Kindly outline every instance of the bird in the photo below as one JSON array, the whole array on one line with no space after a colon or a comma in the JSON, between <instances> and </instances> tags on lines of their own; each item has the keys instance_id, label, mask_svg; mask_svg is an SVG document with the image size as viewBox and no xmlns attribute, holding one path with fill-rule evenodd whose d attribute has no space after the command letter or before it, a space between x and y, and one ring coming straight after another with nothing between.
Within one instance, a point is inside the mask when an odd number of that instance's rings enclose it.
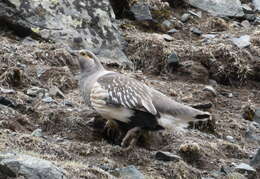
<instances>
[{"instance_id":1,"label":"bird","mask_svg":"<svg viewBox=\"0 0 260 179\"><path fill-rule=\"evenodd\" d=\"M188 123L192 121L198 121L211 119L211 113L196 109L184 104L177 102L159 91L136 79L132 78L127 75L105 69L100 60L96 55L89 50L84 49L82 50L71 50L70 53L78 58L80 69L80 77L79 84L80 92L86 104L94 109L100 115L107 120L105 127L114 126L118 126L118 124L123 124L129 128L121 143L122 148L135 144L142 131L156 131L165 129L168 130L182 129L188 126Z\"/></svg>"}]
</instances>

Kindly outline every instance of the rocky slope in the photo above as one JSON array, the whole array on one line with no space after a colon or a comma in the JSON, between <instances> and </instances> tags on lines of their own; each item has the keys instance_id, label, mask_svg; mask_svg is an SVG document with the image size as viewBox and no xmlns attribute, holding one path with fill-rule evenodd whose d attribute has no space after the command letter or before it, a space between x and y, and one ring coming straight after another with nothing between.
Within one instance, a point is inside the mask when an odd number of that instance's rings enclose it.
<instances>
[{"instance_id":1,"label":"rocky slope","mask_svg":"<svg viewBox=\"0 0 260 179\"><path fill-rule=\"evenodd\" d=\"M258 1L242 1L243 8L238 0L236 6L239 17L227 14L223 17L214 17L212 12L199 4L194 5L192 0L183 2L151 0L143 1L111 1L111 7L108 1L101 1L96 4L91 1L73 1L77 12L70 22L62 21L58 25L64 28L70 27L68 34L62 38L55 35L57 12L65 13L58 18L67 18L71 13L71 6L66 6L60 1L50 1L41 7L36 0L32 6L26 6L25 1L11 1L4 0L0 5L7 12L17 12L25 14L12 18L5 13L0 14L1 23L0 42L0 178L152 178L229 178L260 178L259 158L260 130L260 47L259 14L252 5ZM78 90L78 78L79 70L77 62L67 51L68 47L77 48L92 48L109 68L132 76L161 91L176 100L212 112L215 120L193 124L186 131L161 131L143 136L137 146L130 151L126 151L118 145L112 144L102 131L103 121L83 103ZM84 25L86 31L96 31L97 44L92 33L85 33L81 26L67 25L71 22L85 21L93 25ZM90 13L90 8L103 9L103 13ZM93 127L88 124L94 119L101 123ZM114 38L110 39L105 33L111 30ZM109 44L115 45L117 50L110 52ZM44 13L47 17L39 21L39 13ZM122 64L128 57L128 68ZM58 37L53 43L48 40L53 37ZM44 22L54 16L52 23ZM34 20L42 24L29 24ZM76 8L85 5L88 9ZM87 37L79 41L78 36ZM117 19L113 18L112 7ZM29 7L35 10L30 14ZM46 37L46 27L49 32ZM106 26L111 22L113 26ZM63 7L63 11L58 7Z\"/></svg>"}]
</instances>

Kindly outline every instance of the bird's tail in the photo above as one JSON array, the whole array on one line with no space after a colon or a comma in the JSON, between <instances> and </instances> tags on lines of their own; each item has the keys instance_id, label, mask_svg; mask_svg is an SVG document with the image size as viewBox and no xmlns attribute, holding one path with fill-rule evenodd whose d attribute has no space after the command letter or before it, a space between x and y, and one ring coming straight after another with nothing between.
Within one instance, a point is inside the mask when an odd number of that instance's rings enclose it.
<instances>
[{"instance_id":1,"label":"bird's tail","mask_svg":"<svg viewBox=\"0 0 260 179\"><path fill-rule=\"evenodd\" d=\"M201 121L211 119L211 115L209 112L205 112L177 102L157 91L154 91L153 96L153 103L155 107L160 114L160 118L158 120L159 124L160 124L165 128L182 128L187 127L189 122L194 121Z\"/></svg>"}]
</instances>

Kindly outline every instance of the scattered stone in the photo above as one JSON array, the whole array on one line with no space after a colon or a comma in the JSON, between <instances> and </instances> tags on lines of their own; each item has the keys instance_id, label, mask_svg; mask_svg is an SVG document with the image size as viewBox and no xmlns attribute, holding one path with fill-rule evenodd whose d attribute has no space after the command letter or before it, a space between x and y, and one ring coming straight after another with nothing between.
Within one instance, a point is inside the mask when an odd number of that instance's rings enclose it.
<instances>
[{"instance_id":1,"label":"scattered stone","mask_svg":"<svg viewBox=\"0 0 260 179\"><path fill-rule=\"evenodd\" d=\"M177 161L181 160L181 157L177 155L173 154L169 152L158 151L157 153L156 151L155 157L157 160L168 161Z\"/></svg>"},{"instance_id":2,"label":"scattered stone","mask_svg":"<svg viewBox=\"0 0 260 179\"><path fill-rule=\"evenodd\" d=\"M189 10L188 12L192 15L197 17L200 18L202 17L202 13L203 12L199 11L197 13L193 11Z\"/></svg>"},{"instance_id":3,"label":"scattered stone","mask_svg":"<svg viewBox=\"0 0 260 179\"><path fill-rule=\"evenodd\" d=\"M231 167L227 166L221 166L220 172L224 174L225 175L229 174L229 172L230 174L232 170Z\"/></svg>"},{"instance_id":4,"label":"scattered stone","mask_svg":"<svg viewBox=\"0 0 260 179\"><path fill-rule=\"evenodd\" d=\"M190 106L196 109L204 109L204 110L206 109L210 109L212 107L212 103L208 102L210 103L204 103L194 104Z\"/></svg>"},{"instance_id":5,"label":"scattered stone","mask_svg":"<svg viewBox=\"0 0 260 179\"><path fill-rule=\"evenodd\" d=\"M46 90L42 88L40 88L36 86L33 87L27 90L26 94L32 97L36 97L40 94L43 96L45 94Z\"/></svg>"},{"instance_id":6,"label":"scattered stone","mask_svg":"<svg viewBox=\"0 0 260 179\"><path fill-rule=\"evenodd\" d=\"M211 92L215 97L217 94L217 92L212 86L206 85L203 90L204 91L208 91Z\"/></svg>"},{"instance_id":7,"label":"scattered stone","mask_svg":"<svg viewBox=\"0 0 260 179\"><path fill-rule=\"evenodd\" d=\"M179 65L179 58L175 52L171 53L167 58L167 63L168 65L172 65L176 66Z\"/></svg>"},{"instance_id":8,"label":"scattered stone","mask_svg":"<svg viewBox=\"0 0 260 179\"><path fill-rule=\"evenodd\" d=\"M256 170L252 167L249 165L245 163L240 163L239 165L235 167L235 171L240 173L242 174L246 174L247 176L247 178L253 179L256 175Z\"/></svg>"},{"instance_id":9,"label":"scattered stone","mask_svg":"<svg viewBox=\"0 0 260 179\"><path fill-rule=\"evenodd\" d=\"M33 136L38 137L42 137L43 136L42 131L43 130L39 128L35 130L30 134Z\"/></svg>"},{"instance_id":10,"label":"scattered stone","mask_svg":"<svg viewBox=\"0 0 260 179\"><path fill-rule=\"evenodd\" d=\"M209 81L209 85L213 87L219 86L218 85L218 84L215 80L211 79Z\"/></svg>"},{"instance_id":11,"label":"scattered stone","mask_svg":"<svg viewBox=\"0 0 260 179\"><path fill-rule=\"evenodd\" d=\"M54 99L48 96L46 96L43 98L42 99L43 102L50 103L54 102Z\"/></svg>"},{"instance_id":12,"label":"scattered stone","mask_svg":"<svg viewBox=\"0 0 260 179\"><path fill-rule=\"evenodd\" d=\"M234 142L235 141L233 137L231 136L226 136L226 139L230 142Z\"/></svg>"},{"instance_id":13,"label":"scattered stone","mask_svg":"<svg viewBox=\"0 0 260 179\"><path fill-rule=\"evenodd\" d=\"M42 75L43 74L48 70L51 69L49 67L39 66L36 68L36 73L38 78L40 78Z\"/></svg>"},{"instance_id":14,"label":"scattered stone","mask_svg":"<svg viewBox=\"0 0 260 179\"><path fill-rule=\"evenodd\" d=\"M133 15L135 19L135 20L140 21L148 21L152 20L152 17L148 4L144 3L136 3L131 6L130 11Z\"/></svg>"},{"instance_id":15,"label":"scattered stone","mask_svg":"<svg viewBox=\"0 0 260 179\"><path fill-rule=\"evenodd\" d=\"M260 167L260 147L257 151L257 152L253 158L250 162L250 165L257 169L259 169Z\"/></svg>"},{"instance_id":16,"label":"scattered stone","mask_svg":"<svg viewBox=\"0 0 260 179\"><path fill-rule=\"evenodd\" d=\"M249 21L247 20L245 20L241 22L241 25L245 28L250 28L251 25Z\"/></svg>"},{"instance_id":17,"label":"scattered stone","mask_svg":"<svg viewBox=\"0 0 260 179\"><path fill-rule=\"evenodd\" d=\"M255 25L259 25L260 23L260 17L256 17L254 21L254 23Z\"/></svg>"},{"instance_id":18,"label":"scattered stone","mask_svg":"<svg viewBox=\"0 0 260 179\"><path fill-rule=\"evenodd\" d=\"M17 106L14 102L7 98L3 96L0 96L0 104L6 106L13 108Z\"/></svg>"},{"instance_id":19,"label":"scattered stone","mask_svg":"<svg viewBox=\"0 0 260 179\"><path fill-rule=\"evenodd\" d=\"M260 108L256 108L255 111L254 115L253 120L254 121L259 124L260 124Z\"/></svg>"},{"instance_id":20,"label":"scattered stone","mask_svg":"<svg viewBox=\"0 0 260 179\"><path fill-rule=\"evenodd\" d=\"M191 15L187 13L186 13L182 15L180 19L183 23L187 22L190 18Z\"/></svg>"},{"instance_id":21,"label":"scattered stone","mask_svg":"<svg viewBox=\"0 0 260 179\"><path fill-rule=\"evenodd\" d=\"M231 0L227 1L213 0L185 0L188 4L206 11L214 15L219 16L227 16L240 17L244 15L244 14L240 0Z\"/></svg>"},{"instance_id":22,"label":"scattered stone","mask_svg":"<svg viewBox=\"0 0 260 179\"><path fill-rule=\"evenodd\" d=\"M52 97L56 97L56 96L61 98L65 98L65 97L62 91L56 86L52 86L49 90L49 95Z\"/></svg>"},{"instance_id":23,"label":"scattered stone","mask_svg":"<svg viewBox=\"0 0 260 179\"><path fill-rule=\"evenodd\" d=\"M204 33L202 31L195 27L193 27L191 28L191 32L192 32L197 35L202 35Z\"/></svg>"},{"instance_id":24,"label":"scattered stone","mask_svg":"<svg viewBox=\"0 0 260 179\"><path fill-rule=\"evenodd\" d=\"M163 34L162 36L165 41L173 41L174 39L174 38L167 34Z\"/></svg>"},{"instance_id":25,"label":"scattered stone","mask_svg":"<svg viewBox=\"0 0 260 179\"><path fill-rule=\"evenodd\" d=\"M232 38L231 40L236 46L240 48L244 48L250 46L251 42L250 44L250 36L248 35L244 35L238 38Z\"/></svg>"},{"instance_id":26,"label":"scattered stone","mask_svg":"<svg viewBox=\"0 0 260 179\"><path fill-rule=\"evenodd\" d=\"M254 6L257 11L260 11L260 1L258 0L253 0L253 2Z\"/></svg>"},{"instance_id":27,"label":"scattered stone","mask_svg":"<svg viewBox=\"0 0 260 179\"><path fill-rule=\"evenodd\" d=\"M66 106L73 107L74 106L72 102L70 101L65 100L61 103Z\"/></svg>"},{"instance_id":28,"label":"scattered stone","mask_svg":"<svg viewBox=\"0 0 260 179\"><path fill-rule=\"evenodd\" d=\"M246 4L242 4L242 7L245 13L253 13L254 12L252 8L248 5Z\"/></svg>"},{"instance_id":29,"label":"scattered stone","mask_svg":"<svg viewBox=\"0 0 260 179\"><path fill-rule=\"evenodd\" d=\"M179 31L175 29L172 29L167 32L169 34L173 34Z\"/></svg>"},{"instance_id":30,"label":"scattered stone","mask_svg":"<svg viewBox=\"0 0 260 179\"><path fill-rule=\"evenodd\" d=\"M123 168L117 169L114 171L113 172L114 175L120 178L133 179L143 179L145 178L143 174L137 169L136 168L135 166L131 165L130 166Z\"/></svg>"},{"instance_id":31,"label":"scattered stone","mask_svg":"<svg viewBox=\"0 0 260 179\"><path fill-rule=\"evenodd\" d=\"M166 29L170 29L172 26L173 25L171 21L167 20L164 20L162 23L162 24Z\"/></svg>"},{"instance_id":32,"label":"scattered stone","mask_svg":"<svg viewBox=\"0 0 260 179\"><path fill-rule=\"evenodd\" d=\"M213 34L202 34L202 37L208 39L212 39L216 38L217 35Z\"/></svg>"},{"instance_id":33,"label":"scattered stone","mask_svg":"<svg viewBox=\"0 0 260 179\"><path fill-rule=\"evenodd\" d=\"M233 94L232 93L228 93L228 98L232 98L233 96Z\"/></svg>"},{"instance_id":34,"label":"scattered stone","mask_svg":"<svg viewBox=\"0 0 260 179\"><path fill-rule=\"evenodd\" d=\"M256 15L254 14L245 14L244 17L245 19L252 22L253 21L255 21L256 17Z\"/></svg>"},{"instance_id":35,"label":"scattered stone","mask_svg":"<svg viewBox=\"0 0 260 179\"><path fill-rule=\"evenodd\" d=\"M15 90L11 89L5 89L0 87L0 92L6 94L14 94L15 92Z\"/></svg>"},{"instance_id":36,"label":"scattered stone","mask_svg":"<svg viewBox=\"0 0 260 179\"><path fill-rule=\"evenodd\" d=\"M16 153L11 153L7 152L9 153L0 153L0 173L5 177L3 178L16 177L18 176L23 177L29 179L43 179L41 178L48 179L65 179L67 178L64 170L55 166L51 162L41 159L27 155Z\"/></svg>"}]
</instances>

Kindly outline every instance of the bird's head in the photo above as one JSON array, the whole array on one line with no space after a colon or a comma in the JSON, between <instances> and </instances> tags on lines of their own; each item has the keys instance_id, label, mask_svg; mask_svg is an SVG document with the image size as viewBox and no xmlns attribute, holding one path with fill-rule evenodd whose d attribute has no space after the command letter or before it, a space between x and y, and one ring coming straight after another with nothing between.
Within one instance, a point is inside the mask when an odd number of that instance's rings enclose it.
<instances>
[{"instance_id":1,"label":"bird's head","mask_svg":"<svg viewBox=\"0 0 260 179\"><path fill-rule=\"evenodd\" d=\"M77 56L79 61L80 69L82 73L90 73L98 71L104 69L102 64L101 63L99 59L95 54L88 50L77 50L71 51L72 50L68 51L74 56Z\"/></svg>"}]
</instances>

